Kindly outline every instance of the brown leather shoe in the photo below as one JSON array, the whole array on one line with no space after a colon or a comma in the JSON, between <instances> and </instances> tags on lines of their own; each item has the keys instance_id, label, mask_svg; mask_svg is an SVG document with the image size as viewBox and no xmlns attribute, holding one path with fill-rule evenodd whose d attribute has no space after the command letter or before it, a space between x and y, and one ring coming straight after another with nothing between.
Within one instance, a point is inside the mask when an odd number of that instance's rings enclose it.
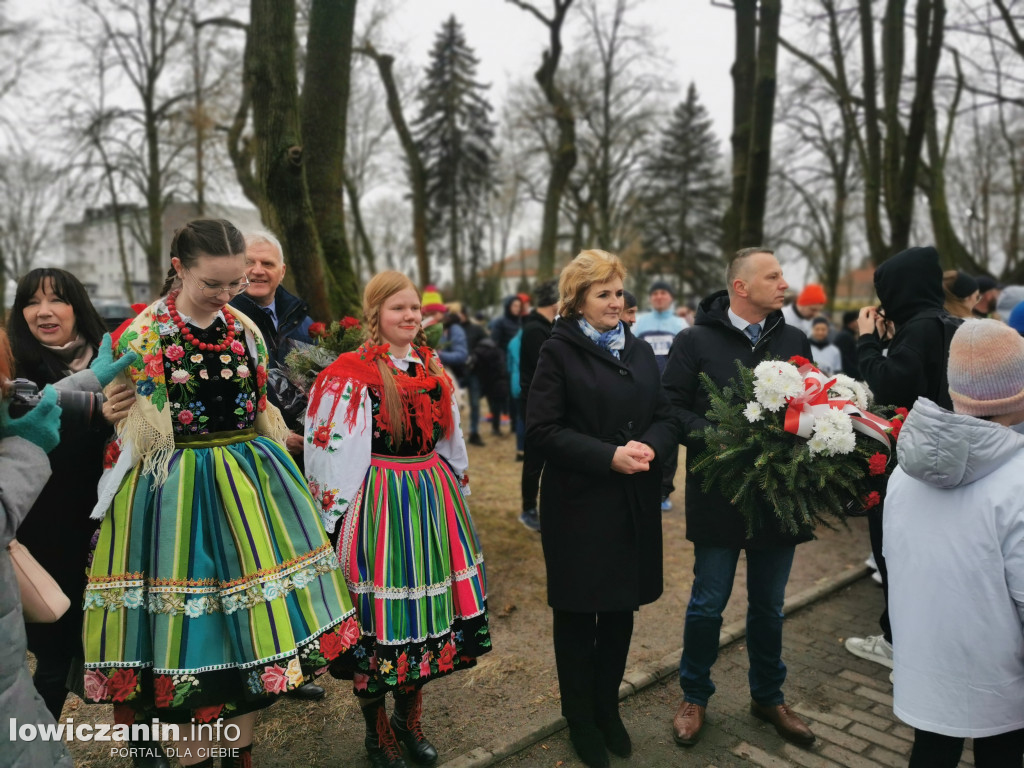
<instances>
[{"instance_id":1,"label":"brown leather shoe","mask_svg":"<svg viewBox=\"0 0 1024 768\"><path fill-rule=\"evenodd\" d=\"M683 701L679 707L673 719L674 740L678 745L691 746L696 743L704 723L706 707Z\"/></svg>"},{"instance_id":2,"label":"brown leather shoe","mask_svg":"<svg viewBox=\"0 0 1024 768\"><path fill-rule=\"evenodd\" d=\"M752 700L750 710L755 717L773 725L780 736L784 739L799 746L809 746L814 743L815 737L806 724L785 704L770 706L763 706Z\"/></svg>"}]
</instances>

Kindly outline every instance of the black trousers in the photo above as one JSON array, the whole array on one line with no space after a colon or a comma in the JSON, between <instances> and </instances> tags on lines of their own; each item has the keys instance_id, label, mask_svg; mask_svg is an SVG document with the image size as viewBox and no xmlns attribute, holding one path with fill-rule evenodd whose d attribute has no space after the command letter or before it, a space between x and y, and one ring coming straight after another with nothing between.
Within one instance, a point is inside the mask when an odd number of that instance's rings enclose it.
<instances>
[{"instance_id":1,"label":"black trousers","mask_svg":"<svg viewBox=\"0 0 1024 768\"><path fill-rule=\"evenodd\" d=\"M868 510L869 533L871 548L882 582L883 599L884 603L882 612L879 619L879 623L885 640L891 644L893 640L888 607L888 579L886 562L883 553L883 504Z\"/></svg>"},{"instance_id":2,"label":"black trousers","mask_svg":"<svg viewBox=\"0 0 1024 768\"><path fill-rule=\"evenodd\" d=\"M557 610L553 610L553 629L555 656L561 699L562 715L569 720L592 722L604 720L618 713L618 691L625 669L633 627L634 616L632 611L581 613Z\"/></svg>"},{"instance_id":3,"label":"black trousers","mask_svg":"<svg viewBox=\"0 0 1024 768\"><path fill-rule=\"evenodd\" d=\"M964 738L953 737L915 729L915 738L908 768L957 768L964 746ZM1024 762L1024 729L989 737L973 739L974 758L976 768L1020 768Z\"/></svg>"},{"instance_id":4,"label":"black trousers","mask_svg":"<svg viewBox=\"0 0 1024 768\"><path fill-rule=\"evenodd\" d=\"M521 482L522 511L526 511L538 508L538 498L541 476L544 465L543 459L539 457L536 450L531 451L528 446L524 446ZM520 414L525 416L528 406L527 398L525 396L520 398Z\"/></svg>"},{"instance_id":5,"label":"black trousers","mask_svg":"<svg viewBox=\"0 0 1024 768\"><path fill-rule=\"evenodd\" d=\"M36 657L36 669L32 679L34 686L50 712L57 722L61 722L61 714L68 692L66 685L73 661L68 655L57 653L38 653Z\"/></svg>"},{"instance_id":6,"label":"black trousers","mask_svg":"<svg viewBox=\"0 0 1024 768\"><path fill-rule=\"evenodd\" d=\"M662 473L661 494L663 499L668 497L675 489L674 481L678 465L679 447L677 444L669 453L661 458Z\"/></svg>"}]
</instances>

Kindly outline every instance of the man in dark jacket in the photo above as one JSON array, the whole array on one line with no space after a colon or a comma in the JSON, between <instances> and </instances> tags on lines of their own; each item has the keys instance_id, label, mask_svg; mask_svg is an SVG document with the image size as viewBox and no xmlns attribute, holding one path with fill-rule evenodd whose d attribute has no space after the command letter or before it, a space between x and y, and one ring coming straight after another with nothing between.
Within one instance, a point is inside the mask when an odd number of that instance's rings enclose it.
<instances>
[{"instance_id":1,"label":"man in dark jacket","mask_svg":"<svg viewBox=\"0 0 1024 768\"><path fill-rule=\"evenodd\" d=\"M279 369L290 347L290 340L312 343L308 331L312 321L308 314L308 305L280 285L286 271L281 244L270 232L259 231L246 235L247 275L249 285L245 292L235 297L230 304L251 319L261 331L268 349L269 369ZM301 457L303 449L301 420L305 408L293 408L282 402L278 384L287 389L288 381L271 373L271 380L268 384L268 399L282 411L291 432L286 441L286 448L293 456Z\"/></svg>"},{"instance_id":2,"label":"man in dark jacket","mask_svg":"<svg viewBox=\"0 0 1024 768\"><path fill-rule=\"evenodd\" d=\"M249 284L245 292L235 297L230 304L248 317L258 326L267 346L270 369L279 368L289 349L288 340L312 343L308 331L312 321L308 314L308 305L280 285L286 271L281 244L275 236L265 230L245 234L247 263L246 274ZM282 408L290 431L285 444L286 448L300 463L303 450L302 424L289 414L290 409ZM325 696L325 688L312 683L306 683L288 694L295 699L318 700ZM268 382L268 398L275 406L282 407L278 390Z\"/></svg>"},{"instance_id":3,"label":"man in dark jacket","mask_svg":"<svg viewBox=\"0 0 1024 768\"><path fill-rule=\"evenodd\" d=\"M538 285L534 292L534 303L536 307L523 321L520 351L520 414L526 417L529 392L542 346L551 336L559 298L557 280L551 280ZM519 519L522 524L533 531L540 531L540 523L537 505L540 478L544 462L535 451L530 451L524 446L521 484L522 500L522 512Z\"/></svg>"},{"instance_id":4,"label":"man in dark jacket","mask_svg":"<svg viewBox=\"0 0 1024 768\"><path fill-rule=\"evenodd\" d=\"M748 602L747 635L752 714L773 724L782 737L804 747L815 741L810 729L785 705L782 687L787 672L781 657L784 594L797 543L811 539L810 531L794 536L767 527L749 540L741 513L716 489L705 493L701 487L702 478L689 471L686 480L686 535L694 544L694 580L686 616L679 678L685 697L673 720L675 740L682 745L694 745L703 725L706 706L715 689L709 673L717 657L722 614L730 596L740 551L746 549ZM781 309L788 286L773 251L759 247L740 250L731 260L726 273L728 290L716 293L700 302L694 326L681 332L673 342L662 380L673 406L679 410L683 423L688 465L704 449L703 428L709 424L705 416L710 406L708 395L700 386L699 374L706 373L720 387L737 377L735 360L752 369L764 359L787 359L794 355L810 358L810 345L806 333L786 325Z\"/></svg>"},{"instance_id":5,"label":"man in dark jacket","mask_svg":"<svg viewBox=\"0 0 1024 768\"><path fill-rule=\"evenodd\" d=\"M507 353L509 343L520 329L522 320L521 316L522 300L516 295L510 295L503 300L503 314L493 319L489 325L490 337L504 357ZM488 395L488 399L492 413L492 435L500 436L501 413L507 413L510 418L510 430L515 433L517 425L517 402L508 395L504 402L493 402ZM508 388L507 373L505 387ZM516 446L521 451L523 446Z\"/></svg>"},{"instance_id":6,"label":"man in dark jacket","mask_svg":"<svg viewBox=\"0 0 1024 768\"><path fill-rule=\"evenodd\" d=\"M308 330L313 321L308 315L309 308L306 303L283 288L281 284L286 271L281 244L274 235L263 231L246 234L247 276L249 285L244 293L237 296L231 301L231 305L250 317L259 328L267 344L271 367L278 367L287 353L289 339L311 344Z\"/></svg>"},{"instance_id":7,"label":"man in dark jacket","mask_svg":"<svg viewBox=\"0 0 1024 768\"><path fill-rule=\"evenodd\" d=\"M893 256L875 270L874 283L881 306L862 308L858 318L858 361L861 377L871 389L877 403L910 409L919 397L926 397L946 409L952 410L946 375L949 346L956 328L962 321L949 315L944 308L944 295L939 254L933 246L911 248ZM868 510L872 551L882 582L885 605L879 621L883 634L865 637L848 637L844 645L852 654L893 668L891 627L888 612L888 582L886 565L882 550L883 508L882 504ZM885 342L891 335L887 353L883 354Z\"/></svg>"}]
</instances>

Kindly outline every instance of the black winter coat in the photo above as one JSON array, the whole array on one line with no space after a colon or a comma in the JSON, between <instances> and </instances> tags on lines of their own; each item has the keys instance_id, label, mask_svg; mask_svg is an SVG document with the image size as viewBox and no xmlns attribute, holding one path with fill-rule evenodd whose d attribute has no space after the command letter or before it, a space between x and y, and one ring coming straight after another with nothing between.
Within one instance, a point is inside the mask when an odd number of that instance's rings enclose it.
<instances>
[{"instance_id":1,"label":"black winter coat","mask_svg":"<svg viewBox=\"0 0 1024 768\"><path fill-rule=\"evenodd\" d=\"M585 612L634 610L657 599L662 592L661 467L657 458L675 449L680 432L659 380L658 368L650 346L636 341L627 328L625 345L619 359L584 336L575 321L558 319L549 340L543 344L530 391L527 414L526 451L535 452L545 460L540 496L541 532L547 575L549 605L556 609ZM615 449L633 439L651 445L657 457L648 471L627 476L610 469Z\"/></svg>"},{"instance_id":2,"label":"black winter coat","mask_svg":"<svg viewBox=\"0 0 1024 768\"><path fill-rule=\"evenodd\" d=\"M280 367L286 354L290 350L289 339L305 343L313 343L308 331L313 320L309 318L309 305L279 285L275 293L275 314L277 318L277 327L266 312L243 292L231 300L230 304L251 319L261 331L267 346L269 358L269 367L273 368Z\"/></svg>"},{"instance_id":3,"label":"black winter coat","mask_svg":"<svg viewBox=\"0 0 1024 768\"><path fill-rule=\"evenodd\" d=\"M97 485L103 470L103 458L106 441L113 433L113 428L97 413L90 427L62 433L60 443L48 456L52 474L16 533L18 539L51 575L71 601L71 608L54 624L26 624L29 651L63 659L82 655L81 627L84 614L80 608L87 580L86 571L92 536L100 525L90 515L97 501ZM18 368L19 373L34 380L40 387L55 383L65 377L51 375L43 368L32 370L23 365Z\"/></svg>"},{"instance_id":4,"label":"black winter coat","mask_svg":"<svg viewBox=\"0 0 1024 768\"><path fill-rule=\"evenodd\" d=\"M949 315L945 310L941 267L937 250L931 246L911 248L892 257L875 270L874 283L886 318L895 324L896 332L888 347L888 354L883 357L883 345L875 333L861 335L858 341L858 362L861 378L871 387L876 403L911 408L918 397L924 396L946 409L952 410L946 375L949 346L955 328L963 321Z\"/></svg>"},{"instance_id":5,"label":"black winter coat","mask_svg":"<svg viewBox=\"0 0 1024 768\"><path fill-rule=\"evenodd\" d=\"M535 309L523 320L519 362L521 398L527 399L539 358L540 349L551 335L554 321L550 321Z\"/></svg>"},{"instance_id":6,"label":"black winter coat","mask_svg":"<svg viewBox=\"0 0 1024 768\"><path fill-rule=\"evenodd\" d=\"M728 292L723 290L709 296L700 303L694 325L680 332L673 342L663 375L663 385L672 404L679 412L683 427L683 444L687 446L686 507L686 535L689 540L702 545L735 548L763 548L795 544L812 539L811 534L793 536L769 529L759 531L752 540L746 537L746 527L740 512L716 488L706 493L700 488L703 478L690 470L696 458L704 449L703 429L711 423L705 418L710 406L709 397L699 381L699 373L705 373L720 387L737 378L736 360L751 369L766 359L788 359L796 354L811 359L809 339L803 331L786 325L781 311L775 311L767 317L756 347L752 347L748 337L731 323L728 315L729 303Z\"/></svg>"}]
</instances>

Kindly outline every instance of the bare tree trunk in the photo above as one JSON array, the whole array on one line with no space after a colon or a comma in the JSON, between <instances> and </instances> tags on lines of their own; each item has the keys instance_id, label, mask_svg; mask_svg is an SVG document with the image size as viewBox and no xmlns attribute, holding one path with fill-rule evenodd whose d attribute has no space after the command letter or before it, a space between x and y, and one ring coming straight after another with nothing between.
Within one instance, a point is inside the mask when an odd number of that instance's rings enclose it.
<instances>
[{"instance_id":1,"label":"bare tree trunk","mask_svg":"<svg viewBox=\"0 0 1024 768\"><path fill-rule=\"evenodd\" d=\"M265 194L265 222L280 236L285 253L293 265L297 291L310 306L313 317L324 320L333 316L318 234L305 178L305 163L300 128L294 33L296 11L295 0L252 0L249 50L259 54L247 56L246 79L252 98L253 119L256 147L257 182Z\"/></svg>"},{"instance_id":2,"label":"bare tree trunk","mask_svg":"<svg viewBox=\"0 0 1024 768\"><path fill-rule=\"evenodd\" d=\"M394 60L392 56L378 53L373 46L368 44L359 48L357 52L369 56L377 65L387 96L388 110L408 161L412 199L413 221L413 240L421 289L430 282L430 263L427 247L427 229L426 212L427 208L426 175L423 163L414 139L404 117L400 97L395 82L392 69Z\"/></svg>"},{"instance_id":3,"label":"bare tree trunk","mask_svg":"<svg viewBox=\"0 0 1024 768\"><path fill-rule=\"evenodd\" d=\"M740 220L741 247L760 244L764 236L764 219L770 171L771 143L774 121L774 109L776 86L776 67L779 42L779 27L781 12L781 0L761 0L753 110L751 118L749 159Z\"/></svg>"},{"instance_id":4,"label":"bare tree trunk","mask_svg":"<svg viewBox=\"0 0 1024 768\"><path fill-rule=\"evenodd\" d=\"M883 37L885 41L886 119L887 128L885 173L890 225L891 248L895 253L909 247L914 205L914 197L921 152L926 136L928 117L932 109L935 75L941 55L945 14L944 0L918 0L916 12L916 49L915 86L909 121L904 133L900 130L899 87L902 76L903 46L903 0L890 0L891 17L887 10Z\"/></svg>"},{"instance_id":5,"label":"bare tree trunk","mask_svg":"<svg viewBox=\"0 0 1024 768\"><path fill-rule=\"evenodd\" d=\"M363 221L358 193L354 184L349 177L345 174L344 182L349 201L351 213L357 236L361 245L362 251L366 258L369 273L373 276L377 271L376 258L372 242L367 232Z\"/></svg>"},{"instance_id":6,"label":"bare tree trunk","mask_svg":"<svg viewBox=\"0 0 1024 768\"><path fill-rule=\"evenodd\" d=\"M732 155L732 193L730 205L723 217L723 252L727 257L744 245L741 234L743 203L746 192L749 169L756 71L757 31L757 0L735 0L735 60L731 71L734 89L733 104L733 124L731 137Z\"/></svg>"},{"instance_id":7,"label":"bare tree trunk","mask_svg":"<svg viewBox=\"0 0 1024 768\"><path fill-rule=\"evenodd\" d=\"M346 235L343 208L344 153L356 0L340 3L330 0L312 0L305 66L305 77L300 110L307 187L326 266L331 280L329 288L332 306L346 315L356 313L362 304Z\"/></svg>"},{"instance_id":8,"label":"bare tree trunk","mask_svg":"<svg viewBox=\"0 0 1024 768\"><path fill-rule=\"evenodd\" d=\"M548 179L543 210L541 239L538 251L538 281L544 281L553 278L558 236L559 213L562 197L577 159L575 124L575 117L570 103L556 82L555 77L562 52L561 31L567 12L574 0L553 0L553 15L548 19L533 5L522 0L507 0L515 5L533 14L549 29L549 48L544 52L541 65L534 76L552 109L557 128L557 144L553 151L551 172Z\"/></svg>"}]
</instances>

